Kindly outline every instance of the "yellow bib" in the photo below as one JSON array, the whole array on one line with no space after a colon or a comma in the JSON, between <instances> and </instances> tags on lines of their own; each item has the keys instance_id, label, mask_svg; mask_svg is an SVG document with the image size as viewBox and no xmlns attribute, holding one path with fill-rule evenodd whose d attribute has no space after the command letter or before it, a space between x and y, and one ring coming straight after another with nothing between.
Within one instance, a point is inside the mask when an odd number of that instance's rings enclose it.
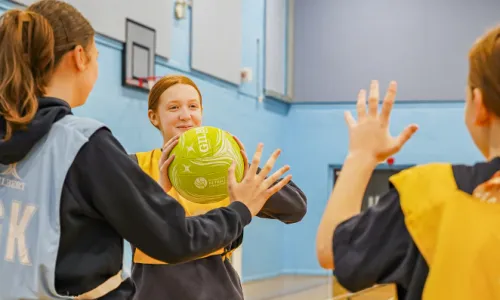
<instances>
[{"instance_id":1,"label":"yellow bib","mask_svg":"<svg viewBox=\"0 0 500 300\"><path fill-rule=\"evenodd\" d=\"M492 198L483 194L472 196L458 189L450 164L428 164L403 171L391 177L391 181L398 191L406 225L413 240L429 266L429 272L423 292L422 300L467 300L476 299L481 300L500 299L500 202L494 202Z\"/></svg>"},{"instance_id":2,"label":"yellow bib","mask_svg":"<svg viewBox=\"0 0 500 300\"><path fill-rule=\"evenodd\" d=\"M200 204L192 202L180 196L176 190L173 188L167 193L172 197L178 201L184 208L187 216L193 216L203 214L213 209L226 206L230 204L229 198L216 203L204 204ZM161 149L156 149L148 152L142 152L136 153L138 164L144 172L151 176L155 181L159 181L159 162L161 155ZM147 255L139 249L136 249L134 255L134 263L149 264L168 264L168 263L157 260ZM199 258L201 258L216 255L223 255L224 259L230 257L231 253L234 249L224 255L226 249L220 249L210 254Z\"/></svg>"}]
</instances>

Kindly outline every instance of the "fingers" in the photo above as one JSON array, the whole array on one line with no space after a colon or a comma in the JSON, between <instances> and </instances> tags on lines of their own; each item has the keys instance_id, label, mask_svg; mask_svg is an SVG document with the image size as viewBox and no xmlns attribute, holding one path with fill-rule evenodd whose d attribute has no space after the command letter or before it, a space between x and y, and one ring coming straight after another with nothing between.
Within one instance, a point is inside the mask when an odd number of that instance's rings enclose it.
<instances>
[{"instance_id":1,"label":"fingers","mask_svg":"<svg viewBox=\"0 0 500 300\"><path fill-rule=\"evenodd\" d=\"M161 163L160 170L160 172L166 172L166 171L171 163L174 159L175 158L175 154L171 156L165 161L166 162Z\"/></svg>"},{"instance_id":2,"label":"fingers","mask_svg":"<svg viewBox=\"0 0 500 300\"><path fill-rule=\"evenodd\" d=\"M235 136L233 136L233 137L239 146L242 151L246 151L245 150L243 143Z\"/></svg>"},{"instance_id":3,"label":"fingers","mask_svg":"<svg viewBox=\"0 0 500 300\"><path fill-rule=\"evenodd\" d=\"M179 139L181 135L182 134L178 134L167 141L162 148L163 151L166 147L167 147L172 143L179 140Z\"/></svg>"},{"instance_id":4,"label":"fingers","mask_svg":"<svg viewBox=\"0 0 500 300\"><path fill-rule=\"evenodd\" d=\"M244 164L244 169L243 176L245 176L247 171L248 171L249 166L248 165L248 159L243 143L235 136L233 136L233 137L239 146L240 148L240 152L242 156Z\"/></svg>"},{"instance_id":5,"label":"fingers","mask_svg":"<svg viewBox=\"0 0 500 300\"><path fill-rule=\"evenodd\" d=\"M170 154L170 153L173 149L178 143L179 141L180 135L177 135L169 140L162 148L162 154L160 158L160 164L162 164L167 158Z\"/></svg>"},{"instance_id":6,"label":"fingers","mask_svg":"<svg viewBox=\"0 0 500 300\"><path fill-rule=\"evenodd\" d=\"M397 91L397 83L394 81L390 82L390 83L385 96L382 107L380 116L382 124L386 126L389 124L390 115L394 104Z\"/></svg>"},{"instance_id":7,"label":"fingers","mask_svg":"<svg viewBox=\"0 0 500 300\"><path fill-rule=\"evenodd\" d=\"M387 125L389 122L390 115L394 103L397 90L397 83L394 81L392 81L388 88L384 99L380 116L382 124ZM379 84L377 80L372 80L370 86L369 94L368 99L368 115L371 117L378 117L378 108L380 96L379 93ZM358 122L366 116L366 92L363 90L361 90L358 95L357 103L356 103L358 118ZM345 115L347 123L351 125L354 118L349 118L349 116Z\"/></svg>"},{"instance_id":8,"label":"fingers","mask_svg":"<svg viewBox=\"0 0 500 300\"><path fill-rule=\"evenodd\" d=\"M229 192L231 192L234 185L235 186L237 183L235 173L235 169L236 165L234 161L233 162L229 168L228 171L228 184Z\"/></svg>"},{"instance_id":9,"label":"fingers","mask_svg":"<svg viewBox=\"0 0 500 300\"><path fill-rule=\"evenodd\" d=\"M357 124L356 123L356 122L350 111L345 111L344 113L344 117L346 122L349 127L351 127Z\"/></svg>"},{"instance_id":10,"label":"fingers","mask_svg":"<svg viewBox=\"0 0 500 300\"><path fill-rule=\"evenodd\" d=\"M262 178L266 178L269 173L273 168L276 161L281 153L281 151L282 150L278 149L274 151L264 166L261 170L259 174L260 177Z\"/></svg>"},{"instance_id":11,"label":"fingers","mask_svg":"<svg viewBox=\"0 0 500 300\"><path fill-rule=\"evenodd\" d=\"M257 173L258 167L259 167L263 149L263 143L259 143L253 157L252 162L248 171L250 172L250 174L254 175Z\"/></svg>"},{"instance_id":12,"label":"fingers","mask_svg":"<svg viewBox=\"0 0 500 300\"><path fill-rule=\"evenodd\" d=\"M170 153L175 146L179 143L179 139L177 139L179 138L175 139L164 148L163 151L165 153L170 154Z\"/></svg>"},{"instance_id":13,"label":"fingers","mask_svg":"<svg viewBox=\"0 0 500 300\"><path fill-rule=\"evenodd\" d=\"M245 151L243 150L240 151L240 152L242 156L243 160L244 166L243 176L245 176L249 168L248 158Z\"/></svg>"},{"instance_id":14,"label":"fingers","mask_svg":"<svg viewBox=\"0 0 500 300\"><path fill-rule=\"evenodd\" d=\"M267 189L269 187L275 182L283 175L290 170L290 166L286 165L282 167L274 173L271 176L264 180L263 185L263 187Z\"/></svg>"},{"instance_id":15,"label":"fingers","mask_svg":"<svg viewBox=\"0 0 500 300\"><path fill-rule=\"evenodd\" d=\"M280 181L275 185L268 189L265 193L265 198L268 199L280 190L291 181L292 177L292 175L287 175L284 179Z\"/></svg>"},{"instance_id":16,"label":"fingers","mask_svg":"<svg viewBox=\"0 0 500 300\"><path fill-rule=\"evenodd\" d=\"M369 109L368 109L370 117L376 117L377 115L379 99L379 85L377 80L373 80L371 83L370 87L368 103Z\"/></svg>"},{"instance_id":17,"label":"fingers","mask_svg":"<svg viewBox=\"0 0 500 300\"><path fill-rule=\"evenodd\" d=\"M357 111L358 121L363 119L366 115L366 91L364 90L360 90L360 93L359 91L358 96L356 106Z\"/></svg>"},{"instance_id":18,"label":"fingers","mask_svg":"<svg viewBox=\"0 0 500 300\"><path fill-rule=\"evenodd\" d=\"M412 124L405 128L397 138L396 140L397 148L400 149L414 134L418 129L418 125L414 124Z\"/></svg>"}]
</instances>

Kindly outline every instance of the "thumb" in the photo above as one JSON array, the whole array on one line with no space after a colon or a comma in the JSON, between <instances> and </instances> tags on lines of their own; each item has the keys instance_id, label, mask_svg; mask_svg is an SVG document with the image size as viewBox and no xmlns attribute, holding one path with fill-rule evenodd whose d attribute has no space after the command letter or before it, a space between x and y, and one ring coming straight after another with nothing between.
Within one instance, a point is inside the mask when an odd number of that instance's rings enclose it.
<instances>
[{"instance_id":1,"label":"thumb","mask_svg":"<svg viewBox=\"0 0 500 300\"><path fill-rule=\"evenodd\" d=\"M245 177L249 168L248 159L248 158L245 151L243 150L240 151L243 159L244 166L243 177Z\"/></svg>"},{"instance_id":2,"label":"thumb","mask_svg":"<svg viewBox=\"0 0 500 300\"><path fill-rule=\"evenodd\" d=\"M405 128L397 138L396 141L398 149L399 148L401 148L414 134L418 129L418 125L414 124L412 124Z\"/></svg>"},{"instance_id":3,"label":"thumb","mask_svg":"<svg viewBox=\"0 0 500 300\"><path fill-rule=\"evenodd\" d=\"M235 167L236 165L234 161L233 161L231 165L228 170L228 186L231 191L232 186L236 185L237 184L236 180L235 171Z\"/></svg>"},{"instance_id":4,"label":"thumb","mask_svg":"<svg viewBox=\"0 0 500 300\"><path fill-rule=\"evenodd\" d=\"M356 123L356 122L350 111L345 111L344 113L344 117L345 121L348 126L348 127L352 127L357 124Z\"/></svg>"}]
</instances>

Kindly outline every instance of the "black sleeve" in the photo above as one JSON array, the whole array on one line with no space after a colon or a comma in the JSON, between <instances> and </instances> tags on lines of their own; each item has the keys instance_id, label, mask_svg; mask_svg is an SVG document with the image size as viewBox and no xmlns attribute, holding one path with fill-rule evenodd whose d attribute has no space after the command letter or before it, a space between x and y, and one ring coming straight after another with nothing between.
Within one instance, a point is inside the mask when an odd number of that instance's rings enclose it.
<instances>
[{"instance_id":1,"label":"black sleeve","mask_svg":"<svg viewBox=\"0 0 500 300\"><path fill-rule=\"evenodd\" d=\"M334 273L341 285L352 292L356 292L370 287L376 284L395 283L405 285L409 281L418 257L418 251L414 251L415 246L406 228L403 214L400 206L399 195L393 187L386 195L381 198L377 204L338 225L334 233L333 243L334 263L335 268Z\"/></svg>"},{"instance_id":2,"label":"black sleeve","mask_svg":"<svg viewBox=\"0 0 500 300\"><path fill-rule=\"evenodd\" d=\"M212 210L204 215L193 217L187 217L184 209L177 201L166 194L159 185L144 172L139 167L127 154L122 146L107 129L101 129L94 134L78 154L68 174L66 182L72 193L82 195L81 199L90 205L128 241L152 257L170 263L175 263L193 259L205 255L230 244L242 234L244 226L250 223L251 215L247 207L242 202L234 202L227 207Z\"/></svg>"},{"instance_id":3,"label":"black sleeve","mask_svg":"<svg viewBox=\"0 0 500 300\"><path fill-rule=\"evenodd\" d=\"M307 212L307 200L305 194L291 181L286 185L282 189L272 196L269 199L257 215L258 217L272 219L277 219L287 224L300 222Z\"/></svg>"}]
</instances>

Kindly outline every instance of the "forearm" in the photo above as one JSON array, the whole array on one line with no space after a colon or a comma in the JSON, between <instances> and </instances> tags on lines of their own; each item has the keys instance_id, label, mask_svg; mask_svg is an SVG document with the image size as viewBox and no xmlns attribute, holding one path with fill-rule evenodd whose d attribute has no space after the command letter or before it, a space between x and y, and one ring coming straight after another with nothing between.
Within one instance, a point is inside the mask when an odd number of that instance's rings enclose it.
<instances>
[{"instance_id":1,"label":"forearm","mask_svg":"<svg viewBox=\"0 0 500 300\"><path fill-rule=\"evenodd\" d=\"M334 231L339 224L360 212L363 197L371 175L377 164L375 160L369 156L361 153L357 154L348 155L329 199L324 213L318 229L316 245L318 258L322 267L329 269L333 269L333 256L332 243L334 236Z\"/></svg>"}]
</instances>

